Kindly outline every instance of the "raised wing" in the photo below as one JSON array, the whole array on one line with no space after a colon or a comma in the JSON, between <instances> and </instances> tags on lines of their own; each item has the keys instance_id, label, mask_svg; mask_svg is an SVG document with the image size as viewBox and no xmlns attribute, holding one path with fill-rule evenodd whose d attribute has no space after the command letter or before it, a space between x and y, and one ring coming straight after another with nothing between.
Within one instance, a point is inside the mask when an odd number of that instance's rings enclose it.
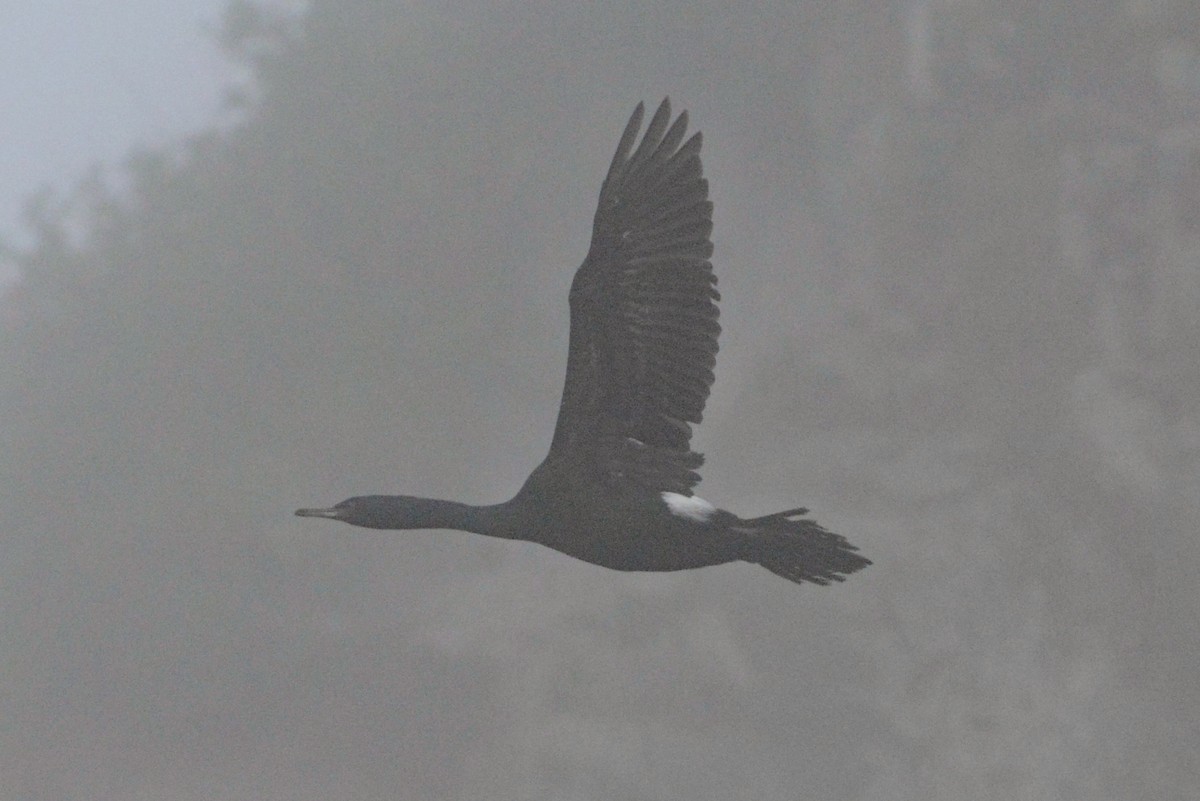
<instances>
[{"instance_id":1,"label":"raised wing","mask_svg":"<svg viewBox=\"0 0 1200 801\"><path fill-rule=\"evenodd\" d=\"M671 125L669 100L662 101L639 144L633 151L644 109L639 103L623 134L602 187L588 255L575 275L570 294L571 320L567 376L551 453L594 465L601 479L617 482L632 481L653 489L687 493L698 480L702 456L690 450L691 424L700 422L712 382L719 332L716 281L709 258L712 207L699 156L701 137L698 132L682 144L688 120L685 111Z\"/></svg>"}]
</instances>

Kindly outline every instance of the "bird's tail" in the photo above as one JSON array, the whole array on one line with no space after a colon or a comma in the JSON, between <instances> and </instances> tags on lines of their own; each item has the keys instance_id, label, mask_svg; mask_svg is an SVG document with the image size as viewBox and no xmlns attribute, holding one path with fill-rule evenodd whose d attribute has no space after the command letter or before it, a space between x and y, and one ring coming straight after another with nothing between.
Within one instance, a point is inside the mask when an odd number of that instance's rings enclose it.
<instances>
[{"instance_id":1,"label":"bird's tail","mask_svg":"<svg viewBox=\"0 0 1200 801\"><path fill-rule=\"evenodd\" d=\"M744 560L762 565L775 574L798 583L806 581L825 586L832 581L843 581L847 575L870 565L871 561L856 553L858 549L841 536L827 530L813 520L798 519L809 511L804 508L798 508L760 517L740 520L736 528L748 535L748 550Z\"/></svg>"}]
</instances>

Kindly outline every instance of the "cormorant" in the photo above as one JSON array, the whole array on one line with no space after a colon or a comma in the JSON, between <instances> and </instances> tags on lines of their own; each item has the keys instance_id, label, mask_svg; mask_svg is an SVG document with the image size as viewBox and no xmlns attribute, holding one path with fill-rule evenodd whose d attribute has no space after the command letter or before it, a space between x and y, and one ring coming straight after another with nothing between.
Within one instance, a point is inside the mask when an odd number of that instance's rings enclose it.
<instances>
[{"instance_id":1,"label":"cormorant","mask_svg":"<svg viewBox=\"0 0 1200 801\"><path fill-rule=\"evenodd\" d=\"M710 235L712 207L700 160L701 133L684 140L688 115L683 111L671 125L669 100L663 100L635 150L644 108L640 102L624 130L601 189L589 250L570 287L570 339L565 387L549 453L510 501L482 506L410 496L367 496L350 498L329 509L299 509L296 514L380 529L455 529L508 539L532 541L593 564L626 571L674 571L737 561L756 563L789 580L828 584L871 563L842 537L805 518L804 507L747 519L716 507L692 493L703 457L690 448L691 424L700 422L713 379L719 324Z\"/></svg>"}]
</instances>

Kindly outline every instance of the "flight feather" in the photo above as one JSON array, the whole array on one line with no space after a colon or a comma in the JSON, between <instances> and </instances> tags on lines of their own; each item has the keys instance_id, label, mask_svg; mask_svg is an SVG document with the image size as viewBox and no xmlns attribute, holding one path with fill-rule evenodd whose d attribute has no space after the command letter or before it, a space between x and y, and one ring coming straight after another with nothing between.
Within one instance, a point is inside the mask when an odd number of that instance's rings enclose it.
<instances>
[{"instance_id":1,"label":"flight feather","mask_svg":"<svg viewBox=\"0 0 1200 801\"><path fill-rule=\"evenodd\" d=\"M712 206L700 159L701 136L698 132L685 141L688 115L684 111L671 123L669 101L664 99L637 143L644 108L639 104L624 131L601 190L589 251L574 279L570 293L571 325L567 376L552 451L584 451L610 482L631 481L658 490L687 493L698 479L702 456L690 449L691 424L700 422L712 382L719 331L716 282L711 263Z\"/></svg>"}]
</instances>

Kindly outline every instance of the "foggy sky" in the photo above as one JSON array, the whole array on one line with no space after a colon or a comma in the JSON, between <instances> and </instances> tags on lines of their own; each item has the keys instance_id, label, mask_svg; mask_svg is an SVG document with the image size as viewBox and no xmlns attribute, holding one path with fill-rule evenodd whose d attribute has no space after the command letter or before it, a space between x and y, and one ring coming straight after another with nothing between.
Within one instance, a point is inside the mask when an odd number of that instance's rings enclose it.
<instances>
[{"instance_id":1,"label":"foggy sky","mask_svg":"<svg viewBox=\"0 0 1200 801\"><path fill-rule=\"evenodd\" d=\"M250 798L829 799L1192 798L1196 793L1198 478L1195 249L1200 57L1189 4L1121 11L1065 1L1017 13L983 4L859 2L808 8L795 3L618 5L488 4L451 8L314 1L309 14L240 41L259 84L239 122L131 166L129 193L96 202L79 249L63 248L49 230L21 259L24 283L4 300L2 497L7 519L0 576L0 799ZM724 325L715 387L695 443L707 454L702 495L746 516L804 504L876 563L835 588L796 587L748 564L661 576L611 573L539 547L447 532L374 532L292 518L290 510L380 491L494 502L509 497L548 448L565 365L568 284L586 249L599 184L632 106L667 95L703 134Z\"/></svg>"}]
</instances>

